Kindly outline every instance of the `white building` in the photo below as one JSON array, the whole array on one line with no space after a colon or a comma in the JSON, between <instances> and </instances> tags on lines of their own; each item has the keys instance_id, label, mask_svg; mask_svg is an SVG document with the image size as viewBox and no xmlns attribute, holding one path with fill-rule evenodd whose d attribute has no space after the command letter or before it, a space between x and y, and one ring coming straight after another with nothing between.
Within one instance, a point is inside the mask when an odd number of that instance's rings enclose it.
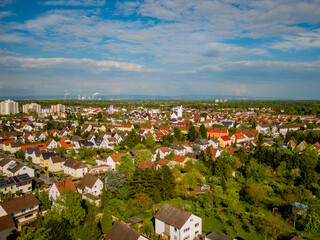
<instances>
[{"instance_id":1,"label":"white building","mask_svg":"<svg viewBox=\"0 0 320 240\"><path fill-rule=\"evenodd\" d=\"M99 196L101 194L103 187L103 182L97 177L93 175L87 173L79 183L77 186L77 191L82 194L87 193L89 193L95 196Z\"/></svg>"},{"instance_id":2,"label":"white building","mask_svg":"<svg viewBox=\"0 0 320 240\"><path fill-rule=\"evenodd\" d=\"M5 100L0 103L0 114L4 115L15 114L19 112L18 105L18 103L14 101L10 100Z\"/></svg>"},{"instance_id":3,"label":"white building","mask_svg":"<svg viewBox=\"0 0 320 240\"><path fill-rule=\"evenodd\" d=\"M183 109L181 104L180 106L178 106L177 110L177 114L178 118L182 118L183 114Z\"/></svg>"},{"instance_id":4,"label":"white building","mask_svg":"<svg viewBox=\"0 0 320 240\"><path fill-rule=\"evenodd\" d=\"M88 172L88 168L87 165L80 160L72 159L68 159L64 164L64 173L72 176L78 178L78 177L82 177Z\"/></svg>"},{"instance_id":5,"label":"white building","mask_svg":"<svg viewBox=\"0 0 320 240\"><path fill-rule=\"evenodd\" d=\"M166 203L155 215L155 233L162 236L165 239L180 240L195 239L198 235L202 234L202 219L197 216L180 209L171 206Z\"/></svg>"},{"instance_id":6,"label":"white building","mask_svg":"<svg viewBox=\"0 0 320 240\"><path fill-rule=\"evenodd\" d=\"M17 226L18 224L18 230L21 230L21 225L28 222L32 221L37 218L36 217L38 210L40 202L39 201L33 194L29 194L24 196L0 203L0 217L8 215L11 216L14 221Z\"/></svg>"},{"instance_id":7,"label":"white building","mask_svg":"<svg viewBox=\"0 0 320 240\"><path fill-rule=\"evenodd\" d=\"M67 178L67 179L53 183L49 191L49 198L51 202L55 201L61 194L63 190L72 189L70 190L75 191L76 189L71 179L72 178Z\"/></svg>"},{"instance_id":8,"label":"white building","mask_svg":"<svg viewBox=\"0 0 320 240\"><path fill-rule=\"evenodd\" d=\"M29 110L32 109L36 111L38 113L42 112L41 111L41 105L40 105L36 103L32 103L30 104L26 104L22 106L23 113L29 113Z\"/></svg>"},{"instance_id":9,"label":"white building","mask_svg":"<svg viewBox=\"0 0 320 240\"><path fill-rule=\"evenodd\" d=\"M65 111L65 106L61 104L56 104L58 105L51 105L51 108L54 113L64 113Z\"/></svg>"}]
</instances>

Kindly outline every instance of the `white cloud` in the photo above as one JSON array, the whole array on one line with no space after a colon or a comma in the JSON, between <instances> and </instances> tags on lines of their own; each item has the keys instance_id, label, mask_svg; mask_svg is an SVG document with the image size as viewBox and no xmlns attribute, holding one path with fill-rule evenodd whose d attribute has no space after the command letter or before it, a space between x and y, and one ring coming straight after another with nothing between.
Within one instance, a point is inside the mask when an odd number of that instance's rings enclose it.
<instances>
[{"instance_id":1,"label":"white cloud","mask_svg":"<svg viewBox=\"0 0 320 240\"><path fill-rule=\"evenodd\" d=\"M133 63L122 62L110 61L98 61L90 59L86 59L50 58L24 58L5 56L7 57L0 57L0 63L6 66L17 67L19 66L23 68L53 68L58 67L61 69L88 70L97 73L106 71L117 70L121 71L144 72L148 72L157 71L154 69L146 69L141 65Z\"/></svg>"},{"instance_id":2,"label":"white cloud","mask_svg":"<svg viewBox=\"0 0 320 240\"><path fill-rule=\"evenodd\" d=\"M50 5L57 6L61 5L68 6L101 6L105 5L105 0L51 0L49 1L39 2L40 4L45 5Z\"/></svg>"},{"instance_id":3,"label":"white cloud","mask_svg":"<svg viewBox=\"0 0 320 240\"><path fill-rule=\"evenodd\" d=\"M281 41L274 42L271 46L271 48L279 50L284 50L284 51L293 49L298 50L302 50L310 48L320 48L320 29L317 29L312 32L300 33L296 35L291 35L283 36Z\"/></svg>"},{"instance_id":4,"label":"white cloud","mask_svg":"<svg viewBox=\"0 0 320 240\"><path fill-rule=\"evenodd\" d=\"M197 68L194 72L200 72L210 70L208 71L224 72L239 71L239 74L250 71L258 73L271 73L269 72L276 73L280 71L284 73L289 72L297 72L299 71L320 73L320 61L310 62L290 62L268 61L258 60L256 61L246 61L230 62L226 62L214 65L208 65Z\"/></svg>"},{"instance_id":5,"label":"white cloud","mask_svg":"<svg viewBox=\"0 0 320 240\"><path fill-rule=\"evenodd\" d=\"M0 19L12 16L15 15L10 11L0 11Z\"/></svg>"},{"instance_id":6,"label":"white cloud","mask_svg":"<svg viewBox=\"0 0 320 240\"><path fill-rule=\"evenodd\" d=\"M0 0L0 7L3 7L14 3L16 1L14 0Z\"/></svg>"}]
</instances>

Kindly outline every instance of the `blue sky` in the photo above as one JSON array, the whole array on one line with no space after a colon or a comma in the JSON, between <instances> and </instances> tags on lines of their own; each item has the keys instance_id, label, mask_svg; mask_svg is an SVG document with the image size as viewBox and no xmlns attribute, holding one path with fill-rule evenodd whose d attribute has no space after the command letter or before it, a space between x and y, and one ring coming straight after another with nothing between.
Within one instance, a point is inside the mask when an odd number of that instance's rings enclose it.
<instances>
[{"instance_id":1,"label":"blue sky","mask_svg":"<svg viewBox=\"0 0 320 240\"><path fill-rule=\"evenodd\" d=\"M77 95L98 92L104 95L117 94L139 94L168 96L190 94L221 95L302 99L320 99L320 0L196 0L157 0L123 1L97 0L0 0L0 96L19 95L64 95L65 91Z\"/></svg>"}]
</instances>

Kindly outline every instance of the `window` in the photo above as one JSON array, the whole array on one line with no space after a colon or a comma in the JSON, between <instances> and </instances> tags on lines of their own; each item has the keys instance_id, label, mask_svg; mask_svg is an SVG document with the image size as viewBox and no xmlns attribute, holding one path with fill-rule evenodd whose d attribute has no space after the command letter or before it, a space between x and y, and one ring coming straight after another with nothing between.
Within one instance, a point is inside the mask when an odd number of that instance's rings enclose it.
<instances>
[{"instance_id":1,"label":"window","mask_svg":"<svg viewBox=\"0 0 320 240\"><path fill-rule=\"evenodd\" d=\"M193 220L193 218L191 218L190 221L191 223Z\"/></svg>"},{"instance_id":2,"label":"window","mask_svg":"<svg viewBox=\"0 0 320 240\"><path fill-rule=\"evenodd\" d=\"M189 226L188 228L184 229L184 232L186 232L190 230Z\"/></svg>"},{"instance_id":3,"label":"window","mask_svg":"<svg viewBox=\"0 0 320 240\"><path fill-rule=\"evenodd\" d=\"M189 235L185 237L184 240L189 239L191 237Z\"/></svg>"},{"instance_id":4,"label":"window","mask_svg":"<svg viewBox=\"0 0 320 240\"><path fill-rule=\"evenodd\" d=\"M195 235L198 235L199 233L199 231L197 231L196 230Z\"/></svg>"},{"instance_id":5,"label":"window","mask_svg":"<svg viewBox=\"0 0 320 240\"><path fill-rule=\"evenodd\" d=\"M177 232L177 228L174 228L175 232Z\"/></svg>"},{"instance_id":6,"label":"window","mask_svg":"<svg viewBox=\"0 0 320 240\"><path fill-rule=\"evenodd\" d=\"M196 222L195 227L198 227L199 225L199 223L197 223Z\"/></svg>"},{"instance_id":7,"label":"window","mask_svg":"<svg viewBox=\"0 0 320 240\"><path fill-rule=\"evenodd\" d=\"M167 233L170 233L170 225L166 224L165 225L165 230L163 230Z\"/></svg>"}]
</instances>

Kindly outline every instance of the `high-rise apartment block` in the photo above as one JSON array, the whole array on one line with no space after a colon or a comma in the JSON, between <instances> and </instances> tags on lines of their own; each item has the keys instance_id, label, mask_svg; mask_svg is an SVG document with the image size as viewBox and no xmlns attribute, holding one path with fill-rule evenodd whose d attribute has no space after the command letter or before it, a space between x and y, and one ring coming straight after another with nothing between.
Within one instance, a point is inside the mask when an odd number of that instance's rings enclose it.
<instances>
[{"instance_id":1,"label":"high-rise apartment block","mask_svg":"<svg viewBox=\"0 0 320 240\"><path fill-rule=\"evenodd\" d=\"M59 104L55 105L51 105L51 108L54 113L64 113L65 111L65 105Z\"/></svg>"},{"instance_id":2,"label":"high-rise apartment block","mask_svg":"<svg viewBox=\"0 0 320 240\"><path fill-rule=\"evenodd\" d=\"M36 103L32 103L30 104L26 104L22 106L23 113L29 113L29 110L32 109L36 111L38 113L40 113L41 109L41 105L40 105Z\"/></svg>"},{"instance_id":3,"label":"high-rise apartment block","mask_svg":"<svg viewBox=\"0 0 320 240\"><path fill-rule=\"evenodd\" d=\"M18 105L18 103L14 101L10 100L5 100L0 103L0 114L4 115L15 114L19 112Z\"/></svg>"}]
</instances>

